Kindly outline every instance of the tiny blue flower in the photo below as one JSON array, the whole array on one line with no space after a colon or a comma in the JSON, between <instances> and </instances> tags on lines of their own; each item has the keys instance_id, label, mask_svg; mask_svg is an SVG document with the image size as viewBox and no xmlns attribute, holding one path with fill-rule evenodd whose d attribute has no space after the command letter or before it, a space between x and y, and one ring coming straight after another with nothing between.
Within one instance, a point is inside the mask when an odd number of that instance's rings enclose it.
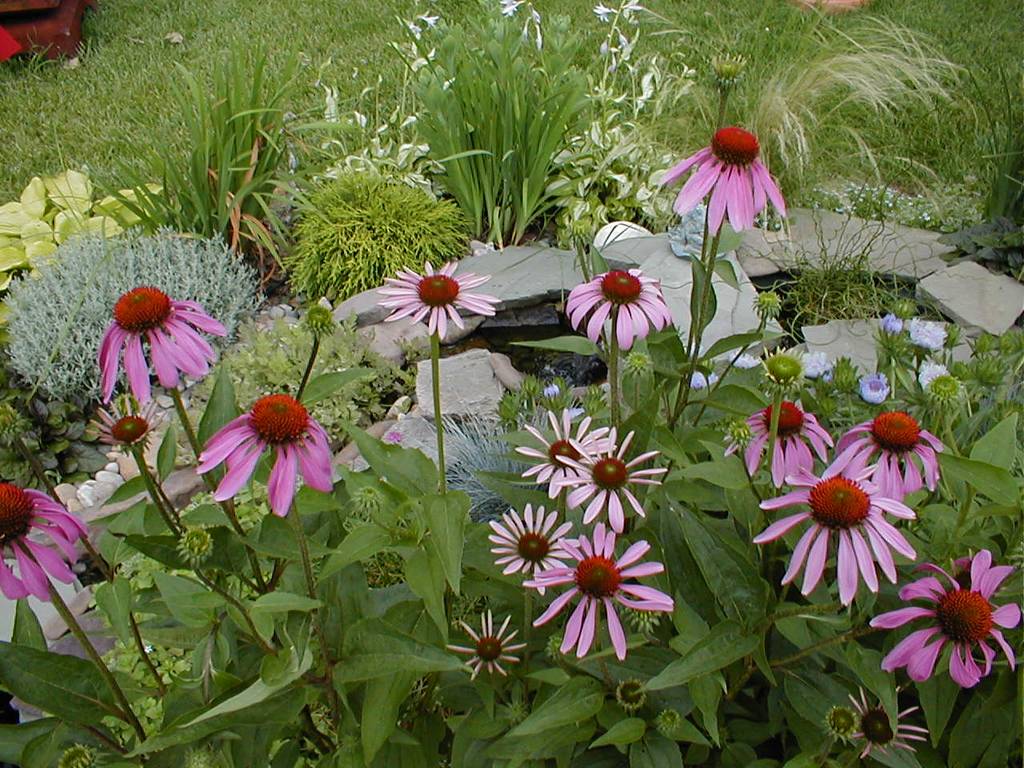
<instances>
[{"instance_id":1,"label":"tiny blue flower","mask_svg":"<svg viewBox=\"0 0 1024 768\"><path fill-rule=\"evenodd\" d=\"M551 398L557 397L561 391L557 384L552 383L545 387L542 394L546 397Z\"/></svg>"},{"instance_id":2,"label":"tiny blue flower","mask_svg":"<svg viewBox=\"0 0 1024 768\"><path fill-rule=\"evenodd\" d=\"M859 383L860 395L865 402L877 405L885 401L889 395L890 391L888 380L884 373L875 373L861 378Z\"/></svg>"},{"instance_id":3,"label":"tiny blue flower","mask_svg":"<svg viewBox=\"0 0 1024 768\"><path fill-rule=\"evenodd\" d=\"M903 328L903 321L892 313L890 313L881 318L880 323L882 331L888 334L897 334L902 332Z\"/></svg>"}]
</instances>

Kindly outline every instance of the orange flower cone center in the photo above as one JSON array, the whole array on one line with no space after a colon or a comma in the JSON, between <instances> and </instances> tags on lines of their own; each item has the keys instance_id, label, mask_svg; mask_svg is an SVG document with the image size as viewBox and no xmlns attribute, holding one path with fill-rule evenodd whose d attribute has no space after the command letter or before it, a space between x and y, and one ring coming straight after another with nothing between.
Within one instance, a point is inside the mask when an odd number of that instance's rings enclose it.
<instances>
[{"instance_id":1,"label":"orange flower cone center","mask_svg":"<svg viewBox=\"0 0 1024 768\"><path fill-rule=\"evenodd\" d=\"M800 433L804 423L804 412L792 402L783 401L780 405L777 429L778 437L789 437ZM764 425L766 429L770 429L773 406L768 406L763 412Z\"/></svg>"},{"instance_id":2,"label":"orange flower cone center","mask_svg":"<svg viewBox=\"0 0 1024 768\"><path fill-rule=\"evenodd\" d=\"M615 457L606 457L599 460L593 465L592 476L596 485L605 490L612 490L620 488L625 485L628 479L628 472L625 462Z\"/></svg>"},{"instance_id":3,"label":"orange flower cone center","mask_svg":"<svg viewBox=\"0 0 1024 768\"><path fill-rule=\"evenodd\" d=\"M917 421L907 413L900 411L893 411L880 414L874 418L871 428L871 433L876 443L884 449L895 452L905 452L914 448L918 443L921 430Z\"/></svg>"},{"instance_id":4,"label":"orange flower cone center","mask_svg":"<svg viewBox=\"0 0 1024 768\"><path fill-rule=\"evenodd\" d=\"M979 592L966 589L958 589L946 593L939 601L936 610L939 623L944 633L951 639L958 642L976 643L987 637L993 625L992 608L989 602Z\"/></svg>"},{"instance_id":5,"label":"orange flower cone center","mask_svg":"<svg viewBox=\"0 0 1024 768\"><path fill-rule=\"evenodd\" d=\"M165 293L153 287L143 286L129 291L121 296L116 303L113 311L114 317L119 326L125 330L135 332L144 332L162 325L171 313L171 300Z\"/></svg>"},{"instance_id":6,"label":"orange flower cone center","mask_svg":"<svg viewBox=\"0 0 1024 768\"><path fill-rule=\"evenodd\" d=\"M862 523L868 516L870 501L868 496L857 483L843 477L832 477L819 482L811 489L809 502L814 520L820 525L834 529L849 529Z\"/></svg>"},{"instance_id":7,"label":"orange flower cone center","mask_svg":"<svg viewBox=\"0 0 1024 768\"><path fill-rule=\"evenodd\" d=\"M601 280L601 289L605 298L615 304L623 304L633 302L640 296L642 285L639 279L625 271L619 270L613 270L604 275Z\"/></svg>"},{"instance_id":8,"label":"orange flower cone center","mask_svg":"<svg viewBox=\"0 0 1024 768\"><path fill-rule=\"evenodd\" d=\"M283 394L274 394L259 399L253 406L250 413L252 426L262 439L270 443L283 443L295 441L302 436L308 427L309 417L306 408L293 397Z\"/></svg>"},{"instance_id":9,"label":"orange flower cone center","mask_svg":"<svg viewBox=\"0 0 1024 768\"><path fill-rule=\"evenodd\" d=\"M0 544L19 538L28 532L33 511L32 500L25 491L18 487L7 483L0 483Z\"/></svg>"},{"instance_id":10,"label":"orange flower cone center","mask_svg":"<svg viewBox=\"0 0 1024 768\"><path fill-rule=\"evenodd\" d=\"M136 415L130 415L120 418L111 428L111 436L120 443L131 445L136 443L142 439L147 433L149 429L149 424L143 417Z\"/></svg>"},{"instance_id":11,"label":"orange flower cone center","mask_svg":"<svg viewBox=\"0 0 1024 768\"><path fill-rule=\"evenodd\" d=\"M446 275L437 274L421 278L418 288L418 295L422 302L431 307L440 307L452 304L458 296L460 291L459 283L454 279Z\"/></svg>"},{"instance_id":12,"label":"orange flower cone center","mask_svg":"<svg viewBox=\"0 0 1024 768\"><path fill-rule=\"evenodd\" d=\"M546 557L550 550L550 544L547 538L541 534L532 532L528 532L520 537L517 546L517 551L520 557L526 561L531 563L538 564Z\"/></svg>"},{"instance_id":13,"label":"orange flower cone center","mask_svg":"<svg viewBox=\"0 0 1024 768\"><path fill-rule=\"evenodd\" d=\"M754 162L759 157L759 144L755 135L739 127L732 126L720 129L715 134L711 143L712 153L722 162L730 165L747 166Z\"/></svg>"},{"instance_id":14,"label":"orange flower cone center","mask_svg":"<svg viewBox=\"0 0 1024 768\"><path fill-rule=\"evenodd\" d=\"M565 466L559 460L560 456L577 461L580 459L580 454L572 445L568 440L557 440L551 444L548 450L548 455L551 463L561 466Z\"/></svg>"},{"instance_id":15,"label":"orange flower cone center","mask_svg":"<svg viewBox=\"0 0 1024 768\"><path fill-rule=\"evenodd\" d=\"M491 636L481 636L476 645L476 653L479 658L486 662L491 662L497 660L501 655L503 647L501 642L498 638Z\"/></svg>"},{"instance_id":16,"label":"orange flower cone center","mask_svg":"<svg viewBox=\"0 0 1024 768\"><path fill-rule=\"evenodd\" d=\"M580 591L594 598L610 597L618 591L622 579L619 570L611 559L601 556L592 556L584 559L576 567L575 582Z\"/></svg>"}]
</instances>

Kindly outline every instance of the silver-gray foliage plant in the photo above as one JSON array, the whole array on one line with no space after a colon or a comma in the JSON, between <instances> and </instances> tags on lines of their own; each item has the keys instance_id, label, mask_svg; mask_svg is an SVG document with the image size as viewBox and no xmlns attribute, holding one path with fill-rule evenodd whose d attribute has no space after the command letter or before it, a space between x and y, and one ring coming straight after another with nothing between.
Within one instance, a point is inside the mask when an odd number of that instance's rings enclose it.
<instances>
[{"instance_id":1,"label":"silver-gray foliage plant","mask_svg":"<svg viewBox=\"0 0 1024 768\"><path fill-rule=\"evenodd\" d=\"M124 292L143 285L155 286L177 300L195 300L226 327L229 335L219 344L231 339L240 320L252 313L258 304L257 275L218 239L208 240L164 230L153 236L128 235L120 238L78 237L63 244L48 262L40 266L37 272L13 284L8 295L10 365L28 384L55 398L95 398L99 392L98 349L103 333L111 321L113 305Z\"/></svg>"}]
</instances>

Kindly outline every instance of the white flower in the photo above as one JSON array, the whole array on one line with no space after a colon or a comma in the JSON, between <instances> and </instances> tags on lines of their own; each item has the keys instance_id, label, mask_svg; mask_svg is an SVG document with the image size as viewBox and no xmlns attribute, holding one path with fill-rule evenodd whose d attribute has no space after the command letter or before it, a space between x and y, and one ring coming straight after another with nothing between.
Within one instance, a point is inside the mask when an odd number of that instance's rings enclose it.
<instances>
[{"instance_id":1,"label":"white flower","mask_svg":"<svg viewBox=\"0 0 1024 768\"><path fill-rule=\"evenodd\" d=\"M553 383L546 386L543 390L543 394L545 397L552 398L557 397L561 392L560 388L557 384Z\"/></svg>"},{"instance_id":2,"label":"white flower","mask_svg":"<svg viewBox=\"0 0 1024 768\"><path fill-rule=\"evenodd\" d=\"M503 16L509 17L513 16L521 5L523 4L524 0L501 0L501 12Z\"/></svg>"},{"instance_id":3,"label":"white flower","mask_svg":"<svg viewBox=\"0 0 1024 768\"><path fill-rule=\"evenodd\" d=\"M694 390L702 390L714 385L718 381L718 377L714 372L707 375L698 371L691 376L691 388Z\"/></svg>"},{"instance_id":4,"label":"white flower","mask_svg":"<svg viewBox=\"0 0 1024 768\"><path fill-rule=\"evenodd\" d=\"M608 22L610 17L614 12L614 10L606 6L602 3L600 3L593 8L594 14L598 17L601 22Z\"/></svg>"},{"instance_id":5,"label":"white flower","mask_svg":"<svg viewBox=\"0 0 1024 768\"><path fill-rule=\"evenodd\" d=\"M755 368L759 366L761 362L759 358L749 354L743 353L734 358L732 362L735 367L743 370L747 370Z\"/></svg>"},{"instance_id":6,"label":"white flower","mask_svg":"<svg viewBox=\"0 0 1024 768\"><path fill-rule=\"evenodd\" d=\"M804 366L804 374L807 378L816 379L833 370L834 364L825 352L806 353L803 358Z\"/></svg>"},{"instance_id":7,"label":"white flower","mask_svg":"<svg viewBox=\"0 0 1024 768\"><path fill-rule=\"evenodd\" d=\"M912 318L908 324L908 331L911 342L919 347L933 351L942 350L946 340L946 332L942 323Z\"/></svg>"},{"instance_id":8,"label":"white flower","mask_svg":"<svg viewBox=\"0 0 1024 768\"><path fill-rule=\"evenodd\" d=\"M926 361L921 364L918 376L918 382L923 389L927 389L934 380L940 376L948 374L948 370L946 366L932 361Z\"/></svg>"},{"instance_id":9,"label":"white flower","mask_svg":"<svg viewBox=\"0 0 1024 768\"><path fill-rule=\"evenodd\" d=\"M422 21L426 24L428 28L435 28L440 18L439 16L421 15L417 19Z\"/></svg>"}]
</instances>

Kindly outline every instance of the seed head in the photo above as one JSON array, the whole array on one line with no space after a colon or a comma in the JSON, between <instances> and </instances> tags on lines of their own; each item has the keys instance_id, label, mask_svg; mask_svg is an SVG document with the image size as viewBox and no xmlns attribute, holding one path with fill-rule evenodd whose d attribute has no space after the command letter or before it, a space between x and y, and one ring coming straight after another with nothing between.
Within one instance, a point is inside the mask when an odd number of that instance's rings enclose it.
<instances>
[{"instance_id":1,"label":"seed head","mask_svg":"<svg viewBox=\"0 0 1024 768\"><path fill-rule=\"evenodd\" d=\"M944 406L951 406L960 400L963 394L963 387L960 381L950 374L946 374L936 377L929 385L927 391L929 396L937 405Z\"/></svg>"},{"instance_id":2,"label":"seed head","mask_svg":"<svg viewBox=\"0 0 1024 768\"><path fill-rule=\"evenodd\" d=\"M745 420L739 419L735 419L729 423L726 431L730 442L737 445L742 449L748 446L752 438L752 432L750 427Z\"/></svg>"},{"instance_id":3,"label":"seed head","mask_svg":"<svg viewBox=\"0 0 1024 768\"><path fill-rule=\"evenodd\" d=\"M676 709L663 709L655 718L655 726L659 733L667 738L672 738L682 724L684 718Z\"/></svg>"},{"instance_id":4,"label":"seed head","mask_svg":"<svg viewBox=\"0 0 1024 768\"><path fill-rule=\"evenodd\" d=\"M756 310L760 318L765 321L777 318L781 312L782 304L781 296L774 291L765 291L758 294L755 304Z\"/></svg>"},{"instance_id":5,"label":"seed head","mask_svg":"<svg viewBox=\"0 0 1024 768\"><path fill-rule=\"evenodd\" d=\"M96 763L96 756L94 750L87 746L79 744L75 744L64 751L58 762L58 768L92 768Z\"/></svg>"},{"instance_id":6,"label":"seed head","mask_svg":"<svg viewBox=\"0 0 1024 768\"><path fill-rule=\"evenodd\" d=\"M649 355L634 349L626 357L624 363L624 369L627 374L638 377L645 376L653 371L653 361Z\"/></svg>"},{"instance_id":7,"label":"seed head","mask_svg":"<svg viewBox=\"0 0 1024 768\"><path fill-rule=\"evenodd\" d=\"M632 714L638 711L643 707L647 700L647 694L644 685L641 681L634 679L630 679L621 682L617 685L615 692L616 701L625 712Z\"/></svg>"},{"instance_id":8,"label":"seed head","mask_svg":"<svg viewBox=\"0 0 1024 768\"><path fill-rule=\"evenodd\" d=\"M197 527L192 527L186 529L179 540L177 546L178 553L191 567L196 568L206 561L213 551L213 543L212 536L205 528Z\"/></svg>"},{"instance_id":9,"label":"seed head","mask_svg":"<svg viewBox=\"0 0 1024 768\"><path fill-rule=\"evenodd\" d=\"M825 717L825 726L829 733L838 740L847 741L857 731L858 723L857 713L845 706L833 706L827 713Z\"/></svg>"}]
</instances>

